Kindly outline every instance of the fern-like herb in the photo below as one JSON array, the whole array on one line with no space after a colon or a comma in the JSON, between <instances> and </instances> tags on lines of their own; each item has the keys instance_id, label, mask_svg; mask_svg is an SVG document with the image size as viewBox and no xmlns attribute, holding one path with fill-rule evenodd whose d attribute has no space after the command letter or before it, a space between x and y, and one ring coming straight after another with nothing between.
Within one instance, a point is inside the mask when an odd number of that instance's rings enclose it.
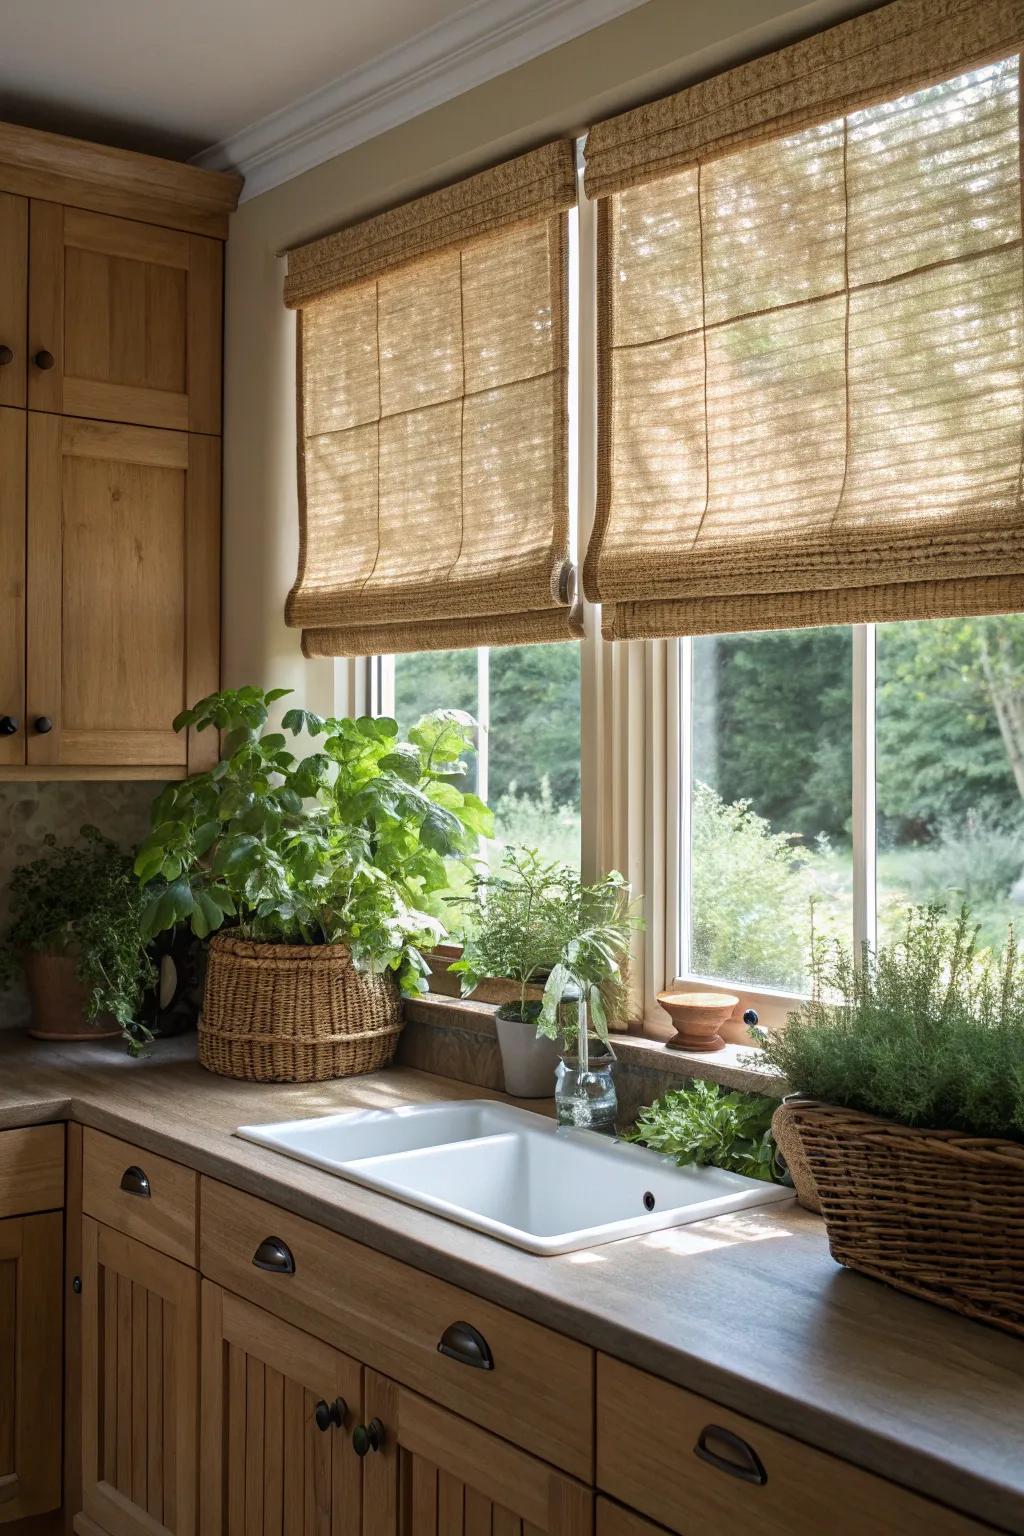
<instances>
[{"instance_id":1,"label":"fern-like herb","mask_svg":"<svg viewBox=\"0 0 1024 1536\"><path fill-rule=\"evenodd\" d=\"M940 904L910 909L900 936L874 951L867 947L859 959L842 943L814 940L812 948L812 995L790 1016L785 1030L769 1038L757 1058L778 1068L794 1090L815 1099L870 1113L911 1126L955 1130L981 1136L1024 1138L1024 975L1012 926L1000 956L978 948L978 929L965 905L952 920Z\"/></svg>"}]
</instances>

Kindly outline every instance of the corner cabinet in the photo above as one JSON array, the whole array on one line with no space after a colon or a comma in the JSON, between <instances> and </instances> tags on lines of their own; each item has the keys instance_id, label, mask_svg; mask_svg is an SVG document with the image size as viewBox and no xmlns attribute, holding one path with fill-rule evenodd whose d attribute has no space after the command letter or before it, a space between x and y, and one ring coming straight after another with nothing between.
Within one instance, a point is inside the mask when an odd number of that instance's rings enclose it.
<instances>
[{"instance_id":1,"label":"corner cabinet","mask_svg":"<svg viewBox=\"0 0 1024 1536\"><path fill-rule=\"evenodd\" d=\"M218 687L220 670L220 529L223 243L240 180L0 124L0 778L175 778L211 766L214 740L176 737L170 722L186 704Z\"/></svg>"}]
</instances>

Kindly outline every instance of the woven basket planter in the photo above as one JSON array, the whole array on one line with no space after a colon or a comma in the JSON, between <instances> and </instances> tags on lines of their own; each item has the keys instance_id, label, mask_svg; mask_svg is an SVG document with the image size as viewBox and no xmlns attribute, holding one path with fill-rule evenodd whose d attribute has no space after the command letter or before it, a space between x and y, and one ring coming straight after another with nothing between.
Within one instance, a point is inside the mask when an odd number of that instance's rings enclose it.
<instances>
[{"instance_id":1,"label":"woven basket planter","mask_svg":"<svg viewBox=\"0 0 1024 1536\"><path fill-rule=\"evenodd\" d=\"M914 1129L859 1112L806 1100L784 1102L773 1118L773 1132L790 1164L799 1199L824 1217L832 1256L837 1262L961 1314L1024 1337L1024 1143L968 1136L960 1132Z\"/></svg>"},{"instance_id":2,"label":"woven basket planter","mask_svg":"<svg viewBox=\"0 0 1024 1536\"><path fill-rule=\"evenodd\" d=\"M221 1075L255 1081L312 1082L363 1074L384 1066L393 1058L403 1023L397 989L391 977L357 972L347 945L312 946L254 943L219 934L210 941L202 1017L199 1022L199 1060L204 1067Z\"/></svg>"}]
</instances>

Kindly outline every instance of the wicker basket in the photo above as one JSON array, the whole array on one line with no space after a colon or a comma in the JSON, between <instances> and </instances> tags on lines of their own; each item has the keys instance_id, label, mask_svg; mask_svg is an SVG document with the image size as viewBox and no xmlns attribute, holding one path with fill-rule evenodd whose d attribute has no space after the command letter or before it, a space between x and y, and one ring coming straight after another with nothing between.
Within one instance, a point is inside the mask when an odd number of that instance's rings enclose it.
<instances>
[{"instance_id":1,"label":"wicker basket","mask_svg":"<svg viewBox=\"0 0 1024 1536\"><path fill-rule=\"evenodd\" d=\"M835 1261L964 1315L1024 1337L1024 1144L999 1139L971 1137L959 1132L914 1129L858 1112L803 1099L784 1102L773 1119L773 1131L783 1147L798 1140L800 1157L793 1177L802 1203L820 1206Z\"/></svg>"},{"instance_id":2,"label":"wicker basket","mask_svg":"<svg viewBox=\"0 0 1024 1536\"><path fill-rule=\"evenodd\" d=\"M391 977L365 974L356 970L346 945L309 946L254 943L219 934L210 941L199 1035L199 1060L204 1067L221 1075L255 1081L310 1082L363 1074L381 1068L393 1058L403 1023L397 990Z\"/></svg>"}]
</instances>

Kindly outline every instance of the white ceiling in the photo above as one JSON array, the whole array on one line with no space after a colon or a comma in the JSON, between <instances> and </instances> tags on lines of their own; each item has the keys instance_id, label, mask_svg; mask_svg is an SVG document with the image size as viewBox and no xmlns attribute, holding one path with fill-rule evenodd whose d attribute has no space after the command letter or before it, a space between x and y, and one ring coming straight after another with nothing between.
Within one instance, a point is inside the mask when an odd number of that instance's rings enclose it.
<instances>
[{"instance_id":1,"label":"white ceiling","mask_svg":"<svg viewBox=\"0 0 1024 1536\"><path fill-rule=\"evenodd\" d=\"M226 139L343 75L348 75L454 17L480 9L477 0L303 0L2 0L0 26L0 119L182 159Z\"/></svg>"}]
</instances>

